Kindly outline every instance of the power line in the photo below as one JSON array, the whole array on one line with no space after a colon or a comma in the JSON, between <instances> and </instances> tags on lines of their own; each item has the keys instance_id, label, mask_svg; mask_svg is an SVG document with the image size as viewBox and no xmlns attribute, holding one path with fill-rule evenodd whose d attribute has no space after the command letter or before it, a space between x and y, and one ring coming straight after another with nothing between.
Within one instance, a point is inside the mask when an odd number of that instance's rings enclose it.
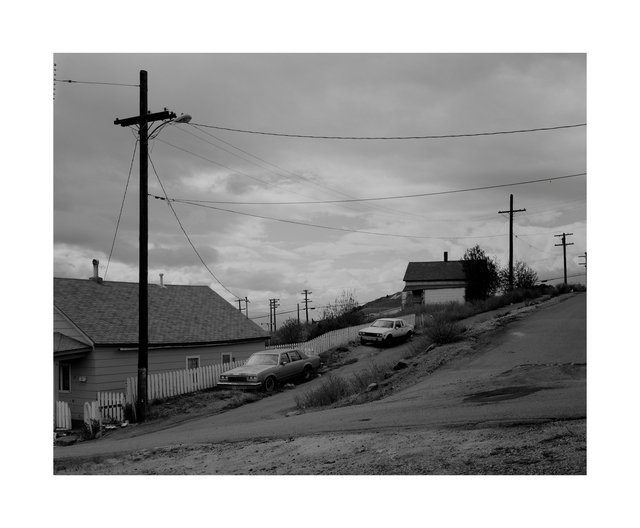
<instances>
[{"instance_id":1,"label":"power line","mask_svg":"<svg viewBox=\"0 0 640 528\"><path fill-rule=\"evenodd\" d=\"M505 234L495 235L461 236L432 236L410 235L395 234L374 232L345 228L334 227L297 221L266 216L249 213L207 205L190 201L179 201L166 197L161 197L149 194L156 199L172 201L183 204L206 208L256 218L309 227L345 232L349 232L372 235L390 237L414 239L425 239L448 240L501 237Z\"/></svg>"},{"instance_id":2,"label":"power line","mask_svg":"<svg viewBox=\"0 0 640 528\"><path fill-rule=\"evenodd\" d=\"M554 280L560 280L565 279L565 285L566 283L566 278L572 278L581 276L585 276L588 274L584 273L580 273L578 274L568 275L565 277L561 277L551 278L540 280L540 282L546 282Z\"/></svg>"},{"instance_id":3,"label":"power line","mask_svg":"<svg viewBox=\"0 0 640 528\"><path fill-rule=\"evenodd\" d=\"M549 252L536 247L532 245L526 241L521 239L520 236L514 233L514 237L518 240L522 242L530 247L543 254L549 254Z\"/></svg>"},{"instance_id":4,"label":"power line","mask_svg":"<svg viewBox=\"0 0 640 528\"><path fill-rule=\"evenodd\" d=\"M182 224L174 208L173 207L169 198L152 161L149 156L149 160L160 185L165 196L166 201L174 215L182 231L196 254L203 265L209 273L224 290L231 294L234 298L238 298L239 296L227 288L216 276L206 263L196 248Z\"/></svg>"},{"instance_id":5,"label":"power line","mask_svg":"<svg viewBox=\"0 0 640 528\"><path fill-rule=\"evenodd\" d=\"M140 84L128 84L108 82L81 81L68 79L63 80L61 79L54 79L54 82L73 83L78 84L101 85L119 86L132 87L140 87Z\"/></svg>"},{"instance_id":6,"label":"power line","mask_svg":"<svg viewBox=\"0 0 640 528\"><path fill-rule=\"evenodd\" d=\"M330 200L312 201L314 200L279 202L245 202L235 201L189 200L173 199L177 201L189 201L195 203L229 204L238 205L286 205L352 203L398 199L440 195L498 188L565 179L586 175L586 173L580 173L562 176L527 181L465 189L407 195L371 198L354 198L347 194L318 184L292 172L282 168L229 143L205 131L190 123L197 130L242 152L282 171L287 172L305 182L350 198L342 200ZM200 155L182 147L177 146L163 140L157 140L172 147L229 170L247 177L268 186L272 186L271 183L242 172ZM217 145L178 126L178 129L191 135L204 142L247 161L276 175L281 175ZM397 215L418 217L426 219L425 215L420 215L404 211L398 211L387 208L380 208L381 211ZM293 191L288 191L294 194L303 195Z\"/></svg>"},{"instance_id":7,"label":"power line","mask_svg":"<svg viewBox=\"0 0 640 528\"><path fill-rule=\"evenodd\" d=\"M353 198L353 196L310 180L301 175L295 173L265 160L228 142L223 140L212 134L195 126L190 124L198 131L239 151L266 164L271 166L286 174L275 172L271 169L218 145L180 127L178 129L204 142L252 164L279 177L285 177L292 181L306 183L327 191L344 196L348 198ZM425 219L423 215L416 214L405 211L398 211L385 207L380 206L376 207L366 203L367 207L398 216L410 216ZM163 142L169 145L196 156L201 157L196 154L166 142ZM270 186L273 184L261 180L257 180L266 185ZM205 158L201 158L218 165L222 164ZM305 196L295 191L287 191L300 196ZM251 178L257 179L238 171L237 172ZM312 203L314 202L302 201L301 203ZM356 203L361 200L350 200ZM234 170L228 167L221 165L230 170ZM346 204L349 200L344 200ZM295 180L291 177L298 178Z\"/></svg>"},{"instance_id":8,"label":"power line","mask_svg":"<svg viewBox=\"0 0 640 528\"><path fill-rule=\"evenodd\" d=\"M231 128L204 124L194 123L194 126L209 128L240 133L296 138L315 139L350 140L404 140L427 139L439 139L471 137L513 134L546 131L584 127L586 123L536 128L487 132L469 133L438 135L408 136L382 136L378 137L356 136L340 136L318 135L292 134Z\"/></svg>"},{"instance_id":9,"label":"power line","mask_svg":"<svg viewBox=\"0 0 640 528\"><path fill-rule=\"evenodd\" d=\"M154 140L157 141L189 154L226 169L233 173L240 174L254 180L269 187L270 183L245 173L241 171L237 170L215 161L208 158L195 153L187 149L180 147L168 142L161 139Z\"/></svg>"},{"instance_id":10,"label":"power line","mask_svg":"<svg viewBox=\"0 0 640 528\"><path fill-rule=\"evenodd\" d=\"M104 275L104 280L106 280L110 262L113 252L121 218L128 188L130 181L132 170L138 143L138 140L135 141L134 148L131 163L127 180L120 209L116 225L116 227L109 255L107 264Z\"/></svg>"},{"instance_id":11,"label":"power line","mask_svg":"<svg viewBox=\"0 0 640 528\"><path fill-rule=\"evenodd\" d=\"M462 189L404 195L364 198L357 198L341 200L294 201L282 202L251 202L229 201L219 201L175 199L175 201L184 202L217 204L240 205L291 205L339 203L388 200L435 196L492 189L516 186L544 182L548 182L582 176L586 176L587 172L573 174L511 183L475 187Z\"/></svg>"}]
</instances>

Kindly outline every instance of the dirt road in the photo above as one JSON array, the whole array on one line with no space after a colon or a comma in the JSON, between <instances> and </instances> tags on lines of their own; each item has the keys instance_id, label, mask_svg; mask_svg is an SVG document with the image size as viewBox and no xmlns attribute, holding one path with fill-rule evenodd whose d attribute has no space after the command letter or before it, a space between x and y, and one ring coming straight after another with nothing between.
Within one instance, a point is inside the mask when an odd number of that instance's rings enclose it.
<instances>
[{"instance_id":1,"label":"dirt road","mask_svg":"<svg viewBox=\"0 0 640 528\"><path fill-rule=\"evenodd\" d=\"M141 428L126 435L55 449L55 471L59 474L361 474L586 474L586 295L570 295L535 306L523 307L501 317L472 321L465 341L430 351L414 350L410 365L398 382L399 386L390 396L365 404L293 415L295 391L309 390L311 383L235 410L156 430ZM372 360L396 359L409 353L410 345L382 351L357 346L358 353ZM345 371L366 367L367 358L348 367ZM434 363L444 364L433 372ZM419 339L410 346L420 346Z\"/></svg>"}]
</instances>

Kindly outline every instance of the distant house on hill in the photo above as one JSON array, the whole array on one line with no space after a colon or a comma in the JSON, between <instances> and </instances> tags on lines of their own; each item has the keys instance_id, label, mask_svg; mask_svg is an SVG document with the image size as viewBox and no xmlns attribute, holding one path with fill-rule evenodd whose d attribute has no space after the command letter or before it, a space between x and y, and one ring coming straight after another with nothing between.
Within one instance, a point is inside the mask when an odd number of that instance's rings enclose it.
<instances>
[{"instance_id":1,"label":"distant house on hill","mask_svg":"<svg viewBox=\"0 0 640 528\"><path fill-rule=\"evenodd\" d=\"M409 262L404 276L405 286L403 291L410 294L407 303L420 304L429 304L455 302L465 302L465 292L467 281L462 261L448 261L448 252L444 252L444 261L416 262Z\"/></svg>"},{"instance_id":2,"label":"distant house on hill","mask_svg":"<svg viewBox=\"0 0 640 528\"><path fill-rule=\"evenodd\" d=\"M54 278L54 399L69 402L73 419L82 419L84 402L96 400L98 391L124 391L126 379L137 375L138 318L138 283L108 282L97 277L97 264L94 264L94 277L87 279ZM200 367L247 359L253 352L264 349L269 336L258 326L207 286L171 285L149 285L149 348L148 357L149 373Z\"/></svg>"}]
</instances>

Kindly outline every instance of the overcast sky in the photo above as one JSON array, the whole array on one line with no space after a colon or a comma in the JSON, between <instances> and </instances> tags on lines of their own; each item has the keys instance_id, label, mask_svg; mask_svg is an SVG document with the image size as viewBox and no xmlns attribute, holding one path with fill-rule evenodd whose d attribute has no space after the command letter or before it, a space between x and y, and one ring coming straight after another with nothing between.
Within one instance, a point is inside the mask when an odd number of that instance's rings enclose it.
<instances>
[{"instance_id":1,"label":"overcast sky","mask_svg":"<svg viewBox=\"0 0 640 528\"><path fill-rule=\"evenodd\" d=\"M304 288L311 291L312 306L324 306L348 290L362 303L402 290L407 262L442 260L445 250L454 261L476 243L503 266L508 265L509 231L508 211L510 194L514 194L514 208L527 210L514 215L514 259L528 263L542 280L563 277L563 259L558 234L568 233L567 266L569 275L582 274L586 242L586 176L555 179L586 172L586 126L528 133L439 139L361 140L299 138L221 130L216 127L295 135L385 137L470 134L586 124L586 56L582 54L68 54L55 54L56 79L137 85L141 69L148 71L150 112L165 109L192 115L192 123L164 127L150 144L149 193L164 196L158 177L170 199L200 201L198 205L173 202L173 209L208 269L201 263L165 200L149 199L149 281L157 283L162 272L166 284L207 284L235 306L237 298L249 297L249 316L268 314L269 298L280 298L279 312L295 312ZM138 281L138 151L127 183L137 137L133 130L114 125L114 120L139 114L138 87L56 82L54 110L54 276L86 278L92 274L91 260L96 258L107 281ZM496 188L417 197L363 201L345 201L454 191L502 185ZM126 188L126 197L114 247L110 253ZM507 186L542 178L550 181ZM280 315L279 323L296 313ZM569 280L584 282L584 275Z\"/></svg>"}]
</instances>

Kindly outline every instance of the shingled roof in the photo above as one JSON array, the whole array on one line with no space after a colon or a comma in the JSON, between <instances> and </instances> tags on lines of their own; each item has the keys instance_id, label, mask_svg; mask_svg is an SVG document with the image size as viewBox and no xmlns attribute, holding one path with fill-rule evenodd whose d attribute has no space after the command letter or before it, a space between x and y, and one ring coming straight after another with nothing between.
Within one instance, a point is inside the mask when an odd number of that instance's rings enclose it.
<instances>
[{"instance_id":1,"label":"shingled roof","mask_svg":"<svg viewBox=\"0 0 640 528\"><path fill-rule=\"evenodd\" d=\"M433 262L410 262L407 267L403 280L406 282L413 281L425 282L436 281L465 281L466 277L462 261L435 261Z\"/></svg>"},{"instance_id":2,"label":"shingled roof","mask_svg":"<svg viewBox=\"0 0 640 528\"><path fill-rule=\"evenodd\" d=\"M91 350L91 346L69 337L58 332L53 332L53 349L54 353L72 352L85 351Z\"/></svg>"},{"instance_id":3,"label":"shingled roof","mask_svg":"<svg viewBox=\"0 0 640 528\"><path fill-rule=\"evenodd\" d=\"M149 285L149 345L162 345L205 344L264 339L269 336L258 326L207 286L169 285L162 287L158 285ZM102 282L80 279L54 278L54 306L70 320L97 345L138 346L138 284L123 282Z\"/></svg>"}]
</instances>

